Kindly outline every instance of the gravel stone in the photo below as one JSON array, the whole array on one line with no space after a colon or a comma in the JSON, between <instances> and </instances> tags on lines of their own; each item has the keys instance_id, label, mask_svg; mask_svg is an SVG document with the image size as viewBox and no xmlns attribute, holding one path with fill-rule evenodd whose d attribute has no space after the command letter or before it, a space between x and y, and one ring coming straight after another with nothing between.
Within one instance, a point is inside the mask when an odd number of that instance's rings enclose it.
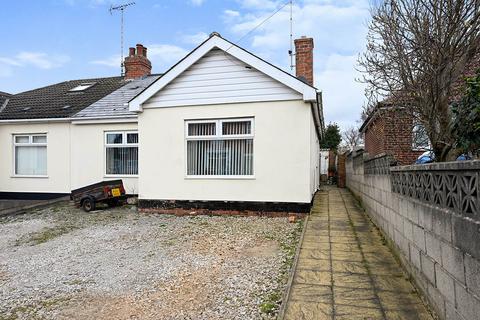
<instances>
[{"instance_id":1,"label":"gravel stone","mask_svg":"<svg viewBox=\"0 0 480 320\"><path fill-rule=\"evenodd\" d=\"M64 203L29 212L23 216L0 217L0 319L232 319L268 319L276 317L275 310L270 314L261 313L260 306L274 293L281 296L284 289L294 248L298 241L301 224L289 224L286 218L207 216L178 217L169 215L139 214L134 207L127 206L87 213Z\"/></svg>"}]
</instances>

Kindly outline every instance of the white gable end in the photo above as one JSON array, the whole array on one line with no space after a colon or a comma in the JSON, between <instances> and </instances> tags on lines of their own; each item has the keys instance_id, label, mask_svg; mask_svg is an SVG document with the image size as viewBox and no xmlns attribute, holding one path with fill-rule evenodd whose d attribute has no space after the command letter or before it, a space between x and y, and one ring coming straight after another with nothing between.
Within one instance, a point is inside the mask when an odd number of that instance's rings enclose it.
<instances>
[{"instance_id":1,"label":"white gable end","mask_svg":"<svg viewBox=\"0 0 480 320\"><path fill-rule=\"evenodd\" d=\"M222 50L214 49L206 54L163 88L143 103L143 108L214 104L244 102L295 100L302 99L302 95L278 81L257 70Z\"/></svg>"}]
</instances>

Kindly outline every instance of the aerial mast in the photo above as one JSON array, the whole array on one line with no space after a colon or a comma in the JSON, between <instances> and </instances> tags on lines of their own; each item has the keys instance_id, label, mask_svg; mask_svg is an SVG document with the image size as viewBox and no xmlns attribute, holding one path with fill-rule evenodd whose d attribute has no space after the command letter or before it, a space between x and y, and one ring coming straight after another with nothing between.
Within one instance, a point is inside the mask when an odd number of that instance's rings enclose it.
<instances>
[{"instance_id":1,"label":"aerial mast","mask_svg":"<svg viewBox=\"0 0 480 320\"><path fill-rule=\"evenodd\" d=\"M290 2L290 48L289 52L290 58L290 67L292 74L294 70L294 66L293 55L294 57L293 48L293 0L288 1Z\"/></svg>"},{"instance_id":2,"label":"aerial mast","mask_svg":"<svg viewBox=\"0 0 480 320\"><path fill-rule=\"evenodd\" d=\"M115 6L111 5L110 10L109 8L110 14L113 14L113 11L120 11L121 15L121 35L120 39L121 55L121 64L120 62L121 70L121 76L124 76L124 58L123 54L124 50L124 12L126 8L135 4L135 2L129 2L131 3L126 3L121 5Z\"/></svg>"}]
</instances>

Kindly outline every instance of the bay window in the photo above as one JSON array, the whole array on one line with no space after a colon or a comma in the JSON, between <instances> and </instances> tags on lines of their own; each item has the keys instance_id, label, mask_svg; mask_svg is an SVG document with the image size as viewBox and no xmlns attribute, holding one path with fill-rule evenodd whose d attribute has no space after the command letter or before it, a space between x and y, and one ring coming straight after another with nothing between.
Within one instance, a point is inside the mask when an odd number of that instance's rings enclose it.
<instances>
[{"instance_id":1,"label":"bay window","mask_svg":"<svg viewBox=\"0 0 480 320\"><path fill-rule=\"evenodd\" d=\"M253 118L242 118L238 119L226 119L191 121L186 121L186 141L187 177L252 177L254 173L253 162L253 139L254 137Z\"/></svg>"},{"instance_id":2,"label":"bay window","mask_svg":"<svg viewBox=\"0 0 480 320\"><path fill-rule=\"evenodd\" d=\"M121 132L105 132L105 155L106 161L105 170L106 175L138 175L138 132L128 131L123 131Z\"/></svg>"},{"instance_id":3,"label":"bay window","mask_svg":"<svg viewBox=\"0 0 480 320\"><path fill-rule=\"evenodd\" d=\"M47 134L22 134L13 136L14 150L14 175L19 176L47 176Z\"/></svg>"}]
</instances>

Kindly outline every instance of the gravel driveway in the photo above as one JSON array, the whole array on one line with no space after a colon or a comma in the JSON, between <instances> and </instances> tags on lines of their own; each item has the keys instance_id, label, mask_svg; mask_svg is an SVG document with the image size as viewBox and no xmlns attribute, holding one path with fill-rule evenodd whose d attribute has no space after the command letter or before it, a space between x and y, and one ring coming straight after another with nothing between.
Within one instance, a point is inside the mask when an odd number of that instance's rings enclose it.
<instances>
[{"instance_id":1,"label":"gravel driveway","mask_svg":"<svg viewBox=\"0 0 480 320\"><path fill-rule=\"evenodd\" d=\"M301 223L289 224L285 218L196 216L184 217L138 214L133 207L123 207L87 214L63 202L22 216L0 218L0 320L13 319L267 319L275 317L288 275L290 265L301 229Z\"/></svg>"}]
</instances>

